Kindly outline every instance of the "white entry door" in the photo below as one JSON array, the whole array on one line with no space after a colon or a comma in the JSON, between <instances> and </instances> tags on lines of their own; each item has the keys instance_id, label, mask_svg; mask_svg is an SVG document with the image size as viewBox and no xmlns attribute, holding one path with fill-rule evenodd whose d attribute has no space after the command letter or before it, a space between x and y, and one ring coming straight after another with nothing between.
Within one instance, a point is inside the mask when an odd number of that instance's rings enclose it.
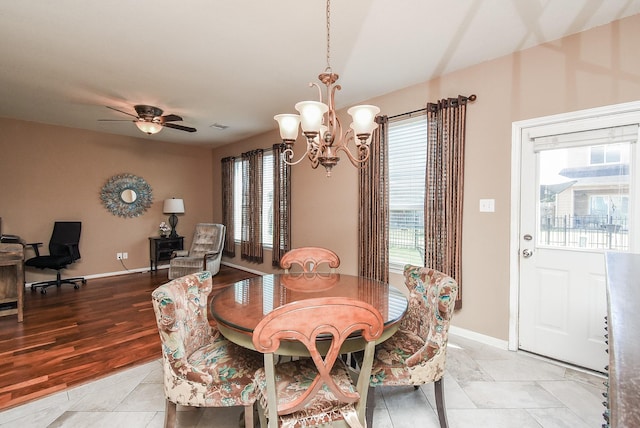
<instances>
[{"instance_id":1,"label":"white entry door","mask_svg":"<svg viewBox=\"0 0 640 428\"><path fill-rule=\"evenodd\" d=\"M550 118L548 123L520 127L521 152L518 253L519 271L518 348L524 350L597 371L603 372L608 362L605 339L606 291L604 253L608 251L638 251L637 202L638 160L636 146L640 113L612 115L608 117L598 116L573 120L565 115L562 119Z\"/></svg>"}]
</instances>

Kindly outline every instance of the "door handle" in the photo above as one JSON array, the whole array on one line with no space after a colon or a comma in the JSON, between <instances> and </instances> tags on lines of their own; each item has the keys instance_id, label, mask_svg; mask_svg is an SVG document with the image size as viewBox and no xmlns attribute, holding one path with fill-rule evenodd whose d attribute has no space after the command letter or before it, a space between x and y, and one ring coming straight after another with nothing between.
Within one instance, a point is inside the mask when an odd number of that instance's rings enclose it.
<instances>
[{"instance_id":1,"label":"door handle","mask_svg":"<svg viewBox=\"0 0 640 428\"><path fill-rule=\"evenodd\" d=\"M522 252L522 254L524 258L528 258L532 256L533 255L533 251L528 249L524 249Z\"/></svg>"}]
</instances>

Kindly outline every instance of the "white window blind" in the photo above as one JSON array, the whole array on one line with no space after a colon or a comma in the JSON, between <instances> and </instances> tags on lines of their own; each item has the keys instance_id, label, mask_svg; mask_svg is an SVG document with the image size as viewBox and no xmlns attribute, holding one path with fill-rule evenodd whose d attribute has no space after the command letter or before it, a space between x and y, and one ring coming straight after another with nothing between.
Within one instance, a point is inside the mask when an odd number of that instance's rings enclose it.
<instances>
[{"instance_id":1,"label":"white window blind","mask_svg":"<svg viewBox=\"0 0 640 428\"><path fill-rule=\"evenodd\" d=\"M262 213L262 244L266 247L272 247L273 237L273 155L272 151L265 151L263 157L263 190ZM241 239L242 205L242 161L240 158L235 160L234 177L234 225L235 231L234 238L238 243Z\"/></svg>"},{"instance_id":2,"label":"white window blind","mask_svg":"<svg viewBox=\"0 0 640 428\"><path fill-rule=\"evenodd\" d=\"M424 247L424 202L427 144L427 130L426 115L389 123L388 144L390 213L389 217L390 267L397 269L401 269L403 265L409 263L419 265L423 265Z\"/></svg>"}]
</instances>

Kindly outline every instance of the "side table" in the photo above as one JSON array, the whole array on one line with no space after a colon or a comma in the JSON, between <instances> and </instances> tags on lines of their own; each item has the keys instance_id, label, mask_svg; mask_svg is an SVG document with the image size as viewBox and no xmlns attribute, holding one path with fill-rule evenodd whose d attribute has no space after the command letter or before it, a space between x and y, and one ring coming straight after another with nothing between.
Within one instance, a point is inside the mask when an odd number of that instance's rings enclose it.
<instances>
[{"instance_id":1,"label":"side table","mask_svg":"<svg viewBox=\"0 0 640 428\"><path fill-rule=\"evenodd\" d=\"M157 271L159 261L163 261L170 260L173 251L183 249L183 241L184 237L180 236L174 237L165 237L156 236L152 237L149 237L150 249L150 271Z\"/></svg>"}]
</instances>

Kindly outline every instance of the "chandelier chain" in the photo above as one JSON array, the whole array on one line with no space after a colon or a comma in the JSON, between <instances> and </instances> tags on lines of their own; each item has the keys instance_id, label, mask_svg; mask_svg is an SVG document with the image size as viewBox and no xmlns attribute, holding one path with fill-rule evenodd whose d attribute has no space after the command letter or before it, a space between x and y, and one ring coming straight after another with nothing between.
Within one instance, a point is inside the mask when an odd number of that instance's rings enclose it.
<instances>
[{"instance_id":1,"label":"chandelier chain","mask_svg":"<svg viewBox=\"0 0 640 428\"><path fill-rule=\"evenodd\" d=\"M330 0L327 0L326 11L326 18L327 40L327 48L326 55L327 65L326 70L330 72L332 72L330 62Z\"/></svg>"}]
</instances>

